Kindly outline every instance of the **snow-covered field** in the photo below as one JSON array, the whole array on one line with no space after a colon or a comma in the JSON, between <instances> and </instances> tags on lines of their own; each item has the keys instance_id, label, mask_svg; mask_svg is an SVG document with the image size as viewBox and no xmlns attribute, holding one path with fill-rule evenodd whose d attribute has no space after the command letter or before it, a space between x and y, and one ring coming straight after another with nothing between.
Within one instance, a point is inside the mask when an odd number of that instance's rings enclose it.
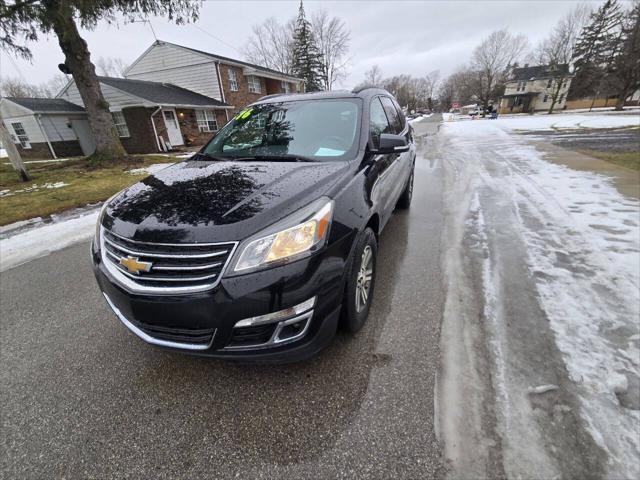
<instances>
[{"instance_id":1,"label":"snow-covered field","mask_svg":"<svg viewBox=\"0 0 640 480\"><path fill-rule=\"evenodd\" d=\"M461 121L472 121L475 125L487 122L491 122L504 129L515 131L545 131L579 129L590 129L640 127L640 111L636 113L613 114L609 112L591 113L560 113L549 115L545 114L527 115L501 115L497 120L483 119L472 120L467 116L461 116L457 114L443 113L444 122Z\"/></svg>"},{"instance_id":2,"label":"snow-covered field","mask_svg":"<svg viewBox=\"0 0 640 480\"><path fill-rule=\"evenodd\" d=\"M519 384L536 373L527 372L527 360L532 371L545 365L544 359L523 358L513 349L518 340L507 333L516 327L526 331L527 322L531 322L531 342L539 341L538 321L548 322L568 375L568 388L580 399L580 418L593 441L607 455L606 474L609 478L636 478L640 473L640 401L638 397L640 377L640 202L619 194L608 177L599 174L574 170L545 160L545 154L536 149L530 138L512 133L518 130L538 130L556 128L603 128L636 125L637 117L626 115L548 115L528 117L509 117L497 120L445 122L440 133L449 170L456 182L466 182L453 202L466 206L469 216L476 219L467 226L470 236L483 240L483 283L486 322L491 325L493 352L496 369L494 380L502 418L506 469L515 478L528 475L521 456L528 448L517 443L546 437L544 432L526 437L540 420L527 422L524 418L534 413ZM535 307L526 312L526 317L510 317L509 312L519 310L504 293L517 281L533 290ZM549 469L542 468L546 454L540 453L538 473L561 474L564 452L559 452L556 460L548 459ZM557 395L558 385L529 385L528 394ZM521 264L529 273L529 279L510 277ZM552 407L559 412L572 408L561 402Z\"/></svg>"}]
</instances>

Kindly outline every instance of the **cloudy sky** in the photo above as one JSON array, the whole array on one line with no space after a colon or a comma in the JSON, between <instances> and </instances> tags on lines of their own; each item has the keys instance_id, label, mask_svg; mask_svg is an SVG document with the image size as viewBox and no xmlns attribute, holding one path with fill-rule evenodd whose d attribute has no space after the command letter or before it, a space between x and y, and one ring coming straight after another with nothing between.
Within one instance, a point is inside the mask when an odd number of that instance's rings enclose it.
<instances>
[{"instance_id":1,"label":"cloudy sky","mask_svg":"<svg viewBox=\"0 0 640 480\"><path fill-rule=\"evenodd\" d=\"M545 36L559 18L574 7L578 2L569 0L471 1L315 1L305 0L308 17L315 10L324 8L344 21L352 33L349 76L342 86L348 88L358 83L368 68L375 64L380 66L385 76L402 73L419 76L438 69L444 77L469 59L472 49L492 30L508 27L512 32L525 34L533 45ZM151 18L157 38L230 57L242 58L241 50L251 32L251 26L273 16L283 22L297 14L298 1L256 1L250 2L204 1L198 23L180 26L172 25L162 18ZM117 25L100 24L94 31L83 32L94 60L100 57L119 57L129 64L152 43L154 38L149 26L140 23L126 24L121 22ZM30 45L33 53L33 62L23 61L0 51L0 76L23 78L32 83L42 83L57 73L57 64L64 60L54 36L50 36ZM596 7L599 2L589 2Z\"/></svg>"}]
</instances>

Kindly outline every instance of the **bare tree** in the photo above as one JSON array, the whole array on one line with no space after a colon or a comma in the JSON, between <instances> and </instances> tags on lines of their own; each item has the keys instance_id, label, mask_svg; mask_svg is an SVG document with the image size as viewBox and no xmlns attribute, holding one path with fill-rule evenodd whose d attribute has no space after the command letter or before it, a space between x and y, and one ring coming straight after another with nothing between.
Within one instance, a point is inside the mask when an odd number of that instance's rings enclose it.
<instances>
[{"instance_id":1,"label":"bare tree","mask_svg":"<svg viewBox=\"0 0 640 480\"><path fill-rule=\"evenodd\" d=\"M55 76L47 82L39 84L31 84L17 78L6 77L0 80L0 96L9 97L21 97L50 98L55 96L67 82L66 76L60 74Z\"/></svg>"},{"instance_id":2,"label":"bare tree","mask_svg":"<svg viewBox=\"0 0 640 480\"><path fill-rule=\"evenodd\" d=\"M325 90L331 90L335 83L339 83L346 78L348 60L347 56L351 39L349 31L344 22L337 17L329 17L329 13L323 9L313 13L311 23L319 51L322 55L321 64L321 77Z\"/></svg>"},{"instance_id":3,"label":"bare tree","mask_svg":"<svg viewBox=\"0 0 640 480\"><path fill-rule=\"evenodd\" d=\"M124 60L120 58L114 57L99 57L96 63L96 69L98 74L103 76L112 77L124 77L124 73L128 66Z\"/></svg>"},{"instance_id":4,"label":"bare tree","mask_svg":"<svg viewBox=\"0 0 640 480\"><path fill-rule=\"evenodd\" d=\"M442 82L438 91L438 100L440 104L440 108L444 111L452 108L452 103L457 102L464 105L471 103L474 98L472 91L471 85L476 76L469 68L462 66L455 72Z\"/></svg>"},{"instance_id":5,"label":"bare tree","mask_svg":"<svg viewBox=\"0 0 640 480\"><path fill-rule=\"evenodd\" d=\"M252 35L242 50L247 60L253 63L288 74L292 74L293 58L293 35L295 24L295 19L293 18L283 25L278 22L274 17L270 17L262 23L252 27Z\"/></svg>"},{"instance_id":6,"label":"bare tree","mask_svg":"<svg viewBox=\"0 0 640 480\"><path fill-rule=\"evenodd\" d=\"M491 100L496 98L502 94L502 89L510 66L523 55L528 46L528 41L524 35L512 35L506 28L492 32L474 51L472 55L471 66L472 78L469 86L476 97L486 111Z\"/></svg>"},{"instance_id":7,"label":"bare tree","mask_svg":"<svg viewBox=\"0 0 640 480\"><path fill-rule=\"evenodd\" d=\"M568 74L568 67L572 59L576 42L589 18L591 11L589 7L583 4L577 6L560 20L553 29L548 37L541 42L536 49L534 57L538 63L550 66L549 72L551 80L545 90L551 101L548 113L552 113L561 96L567 94L561 92L565 85Z\"/></svg>"},{"instance_id":8,"label":"bare tree","mask_svg":"<svg viewBox=\"0 0 640 480\"><path fill-rule=\"evenodd\" d=\"M356 89L369 88L369 87L382 88L383 82L382 72L379 66L376 64L366 71L365 72L365 77L363 81L355 87Z\"/></svg>"}]
</instances>

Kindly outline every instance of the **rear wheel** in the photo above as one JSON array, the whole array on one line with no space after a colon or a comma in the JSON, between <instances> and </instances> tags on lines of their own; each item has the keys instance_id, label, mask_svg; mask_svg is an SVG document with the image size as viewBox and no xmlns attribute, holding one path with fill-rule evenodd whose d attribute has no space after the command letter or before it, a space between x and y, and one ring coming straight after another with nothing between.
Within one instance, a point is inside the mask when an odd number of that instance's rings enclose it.
<instances>
[{"instance_id":1,"label":"rear wheel","mask_svg":"<svg viewBox=\"0 0 640 480\"><path fill-rule=\"evenodd\" d=\"M414 167L412 167L411 173L405 189L398 200L397 207L401 209L408 209L410 206L412 198L414 178Z\"/></svg>"},{"instance_id":2,"label":"rear wheel","mask_svg":"<svg viewBox=\"0 0 640 480\"><path fill-rule=\"evenodd\" d=\"M375 285L375 273L377 254L377 243L375 235L370 228L366 228L360 235L355 248L354 257L349 270L345 290L345 297L343 301L343 324L347 330L354 333L360 330L366 321L369 312Z\"/></svg>"}]
</instances>

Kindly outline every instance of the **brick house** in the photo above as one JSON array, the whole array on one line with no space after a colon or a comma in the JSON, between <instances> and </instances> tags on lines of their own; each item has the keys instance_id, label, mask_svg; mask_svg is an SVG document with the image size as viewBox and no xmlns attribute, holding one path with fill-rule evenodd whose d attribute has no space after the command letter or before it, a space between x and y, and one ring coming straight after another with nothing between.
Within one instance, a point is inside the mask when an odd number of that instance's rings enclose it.
<instances>
[{"instance_id":1,"label":"brick house","mask_svg":"<svg viewBox=\"0 0 640 480\"><path fill-rule=\"evenodd\" d=\"M124 147L130 153L150 153L203 145L240 109L268 94L304 91L304 85L301 79L267 68L162 41L155 41L125 72L125 78L99 77L102 91L112 113L115 125ZM84 106L75 84L72 80L56 97L79 106Z\"/></svg>"},{"instance_id":2,"label":"brick house","mask_svg":"<svg viewBox=\"0 0 640 480\"><path fill-rule=\"evenodd\" d=\"M22 157L28 159L37 158L42 159L75 156L82 155L85 151L90 154L95 148L90 131L86 113L82 107L62 99L5 97L0 100L0 111L5 125L12 137Z\"/></svg>"},{"instance_id":3,"label":"brick house","mask_svg":"<svg viewBox=\"0 0 640 480\"><path fill-rule=\"evenodd\" d=\"M564 108L573 75L569 71L569 67L566 63L558 65L545 65L517 67L513 68L511 76L505 85L505 92L500 101L500 113L531 113L535 111L545 111L549 109L552 102L552 97L559 87L559 96L555 104L554 109L560 110Z\"/></svg>"},{"instance_id":4,"label":"brick house","mask_svg":"<svg viewBox=\"0 0 640 480\"><path fill-rule=\"evenodd\" d=\"M261 66L164 41L157 40L131 64L124 74L124 78L165 82L173 84L218 100L232 106L232 113L236 112L265 95L304 91L304 84L302 79Z\"/></svg>"},{"instance_id":5,"label":"brick house","mask_svg":"<svg viewBox=\"0 0 640 480\"><path fill-rule=\"evenodd\" d=\"M228 119L227 111L231 106L216 99L171 84L139 80L108 77L98 77L101 85L101 89L110 107L116 129L124 146L128 153L149 153L172 150L177 148L203 145ZM57 97L77 105L84 105L73 80L59 93Z\"/></svg>"}]
</instances>

